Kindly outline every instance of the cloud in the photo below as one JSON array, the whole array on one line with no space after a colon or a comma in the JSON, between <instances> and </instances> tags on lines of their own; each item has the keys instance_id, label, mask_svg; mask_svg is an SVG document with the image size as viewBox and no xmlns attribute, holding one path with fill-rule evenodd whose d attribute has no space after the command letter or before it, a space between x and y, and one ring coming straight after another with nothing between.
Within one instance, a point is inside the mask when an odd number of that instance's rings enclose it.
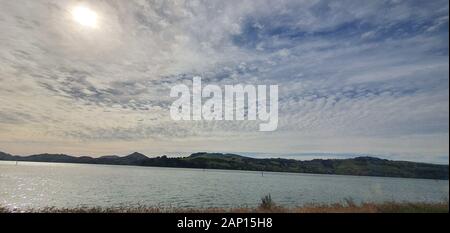
<instances>
[{"instance_id":1,"label":"cloud","mask_svg":"<svg viewBox=\"0 0 450 233\"><path fill-rule=\"evenodd\" d=\"M73 0L51 1L12 1L0 0L0 114L0 148L15 153L25 152L108 153L130 149L152 152L214 150L236 152L265 152L285 154L315 152L338 153L372 153L382 156L428 161L441 161L448 154L448 130L449 113L448 106L448 1L326 1L322 0L300 1L283 0L279 1L89 1L83 2L99 14L99 26L95 30L83 28L71 19L70 9L81 3ZM258 122L174 122L169 118L170 87L182 83L189 84L195 74L202 76L205 84L277 84L280 88L280 122L278 131L271 133L257 133ZM89 146L81 150L80 146L88 142ZM41 151L33 151L38 144ZM35 145L26 148L20 145Z\"/></svg>"}]
</instances>

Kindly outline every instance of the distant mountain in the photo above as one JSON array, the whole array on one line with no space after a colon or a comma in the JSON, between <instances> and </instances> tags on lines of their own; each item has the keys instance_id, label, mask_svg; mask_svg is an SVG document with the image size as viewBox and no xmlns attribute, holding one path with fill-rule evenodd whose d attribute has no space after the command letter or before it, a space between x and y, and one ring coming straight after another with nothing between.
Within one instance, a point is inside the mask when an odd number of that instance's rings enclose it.
<instances>
[{"instance_id":1,"label":"distant mountain","mask_svg":"<svg viewBox=\"0 0 450 233\"><path fill-rule=\"evenodd\" d=\"M192 168L219 169L282 172L329 174L365 176L397 177L412 178L439 179L449 180L449 166L432 164L401 161L394 161L370 157L360 157L349 159L316 159L308 161L302 161L291 159L274 158L266 159L258 159L232 154L210 153L201 152L193 154L187 157L170 158L165 156L150 158L140 153L136 152L123 157L112 155L95 158L85 156L81 157L77 157L61 154L42 154L27 156L17 156L0 152L0 160L13 161L22 161L45 162L98 164L144 166L167 167Z\"/></svg>"}]
</instances>

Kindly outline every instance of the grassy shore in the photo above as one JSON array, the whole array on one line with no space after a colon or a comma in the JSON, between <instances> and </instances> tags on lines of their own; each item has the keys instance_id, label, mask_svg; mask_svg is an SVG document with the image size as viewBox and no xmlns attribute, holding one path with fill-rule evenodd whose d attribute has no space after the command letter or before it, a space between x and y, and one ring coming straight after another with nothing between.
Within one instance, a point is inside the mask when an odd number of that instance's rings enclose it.
<instances>
[{"instance_id":1,"label":"grassy shore","mask_svg":"<svg viewBox=\"0 0 450 233\"><path fill-rule=\"evenodd\" d=\"M366 203L356 204L350 200L346 200L342 203L328 204L310 204L302 206L290 208L280 206L275 204L270 197L263 197L261 204L255 208L228 208L230 209L218 208L194 209L149 207L144 205L135 207L111 207L107 208L99 207L58 208L50 207L35 209L13 210L4 207L0 207L0 213L9 213L13 212L30 213L449 213L449 207L448 201L437 203L414 203L406 202L398 203L394 202L376 203Z\"/></svg>"}]
</instances>

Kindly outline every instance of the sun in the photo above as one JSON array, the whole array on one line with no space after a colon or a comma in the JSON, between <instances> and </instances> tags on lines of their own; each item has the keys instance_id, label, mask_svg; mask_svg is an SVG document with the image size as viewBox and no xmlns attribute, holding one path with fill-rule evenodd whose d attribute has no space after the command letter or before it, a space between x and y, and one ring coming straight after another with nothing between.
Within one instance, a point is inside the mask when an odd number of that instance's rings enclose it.
<instances>
[{"instance_id":1,"label":"sun","mask_svg":"<svg viewBox=\"0 0 450 233\"><path fill-rule=\"evenodd\" d=\"M81 25L87 27L92 28L96 28L97 26L98 17L96 12L84 6L76 6L72 11L72 16L74 20L75 21Z\"/></svg>"}]
</instances>

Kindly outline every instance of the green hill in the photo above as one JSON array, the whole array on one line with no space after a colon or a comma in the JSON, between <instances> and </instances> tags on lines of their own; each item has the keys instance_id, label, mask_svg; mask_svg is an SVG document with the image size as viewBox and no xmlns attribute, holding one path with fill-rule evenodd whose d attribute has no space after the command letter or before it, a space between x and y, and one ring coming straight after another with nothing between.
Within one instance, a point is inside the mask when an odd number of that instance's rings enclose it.
<instances>
[{"instance_id":1,"label":"green hill","mask_svg":"<svg viewBox=\"0 0 450 233\"><path fill-rule=\"evenodd\" d=\"M145 166L168 167L191 168L216 169L285 172L304 173L327 174L369 176L394 177L437 179L441 179L448 180L449 174L449 165L442 165L401 161L394 161L370 157L360 157L348 159L316 159L308 161L303 161L291 159L273 158L261 159L246 157L234 154L208 153L201 152L193 154L187 157L182 157L172 158L165 156L150 158L142 154L136 152L130 155L122 157L116 156L106 156L95 158L85 156L81 157L77 157L59 154L43 154L27 156L15 156L0 152L0 160L21 161L50 162L75 163L100 164L125 165Z\"/></svg>"}]
</instances>

